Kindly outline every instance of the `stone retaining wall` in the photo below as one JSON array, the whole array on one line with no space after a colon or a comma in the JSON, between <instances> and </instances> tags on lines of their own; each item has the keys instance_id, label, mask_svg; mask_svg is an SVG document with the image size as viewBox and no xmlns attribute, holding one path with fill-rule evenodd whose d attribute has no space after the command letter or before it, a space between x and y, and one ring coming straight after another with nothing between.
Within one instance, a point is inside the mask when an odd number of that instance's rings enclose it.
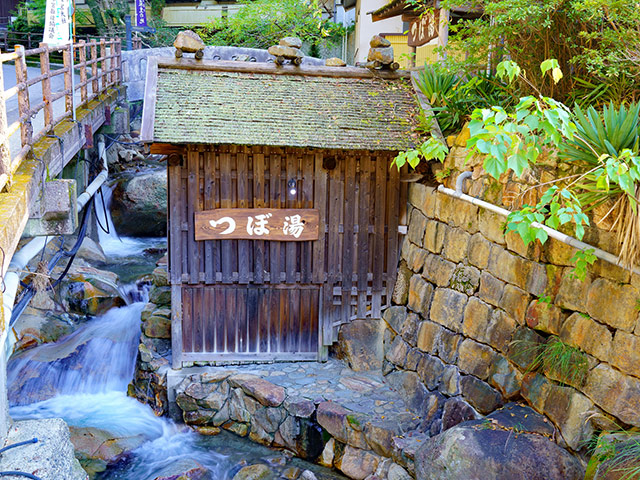
<instances>
[{"instance_id":1,"label":"stone retaining wall","mask_svg":"<svg viewBox=\"0 0 640 480\"><path fill-rule=\"evenodd\" d=\"M411 480L415 472L414 457L417 449L427 437L409 435L405 439L398 433L403 423L415 427L415 416L408 414L404 422L397 416L393 422L376 421L368 416L348 410L336 402L320 400L314 401L296 395L287 395L285 388L255 375L222 368L186 376L176 388L176 402L182 413L183 421L204 434L214 434L222 428L261 444L278 448L286 448L302 458L319 463L324 466L336 468L350 478L360 480Z\"/></svg>"},{"instance_id":2,"label":"stone retaining wall","mask_svg":"<svg viewBox=\"0 0 640 480\"><path fill-rule=\"evenodd\" d=\"M566 443L573 451L582 448L595 429L611 427L610 418L619 425L640 426L640 325L638 321L640 277L605 262L596 262L584 283L574 278L570 259L575 251L571 247L551 239L543 246L539 244L525 247L518 236L502 234L505 218L419 184L412 184L409 191L409 229L403 245L398 278L393 298L394 305L385 311L384 372L415 372L429 391L465 400L479 413L486 415L508 401L521 398L555 423ZM588 365L586 376L561 383L553 370L543 371L532 364L532 349L521 348L546 342L553 335L585 352ZM590 229L585 240L601 246L611 241L611 233Z\"/></svg>"}]
</instances>

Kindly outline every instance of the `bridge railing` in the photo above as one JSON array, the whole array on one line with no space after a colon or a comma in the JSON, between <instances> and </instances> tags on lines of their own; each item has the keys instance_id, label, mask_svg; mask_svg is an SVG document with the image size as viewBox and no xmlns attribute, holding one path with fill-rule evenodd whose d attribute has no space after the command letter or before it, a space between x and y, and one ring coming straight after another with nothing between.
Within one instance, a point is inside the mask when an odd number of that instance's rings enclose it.
<instances>
[{"instance_id":1,"label":"bridge railing","mask_svg":"<svg viewBox=\"0 0 640 480\"><path fill-rule=\"evenodd\" d=\"M38 48L27 50L21 45L17 45L14 52L0 54L0 191L11 186L12 177L22 162L32 150L34 145L45 136L52 133L53 129L61 120L73 116L74 110L88 103L111 87L122 83L121 43L119 39L101 39L55 47L41 43ZM3 67L8 61L15 65L15 85L7 89L4 88ZM40 66L40 75L29 78L26 60L34 58ZM53 92L52 80L59 76L63 76L63 87ZM50 61L51 55L62 55L63 65L53 65ZM17 96L17 108L10 109L6 106ZM12 136L20 130L20 142L12 142ZM37 92L37 84L41 84L41 94ZM79 77L79 81L75 81L74 71ZM60 107L64 97L64 108ZM37 128L34 133L34 122ZM12 122L8 123L10 117Z\"/></svg>"}]
</instances>

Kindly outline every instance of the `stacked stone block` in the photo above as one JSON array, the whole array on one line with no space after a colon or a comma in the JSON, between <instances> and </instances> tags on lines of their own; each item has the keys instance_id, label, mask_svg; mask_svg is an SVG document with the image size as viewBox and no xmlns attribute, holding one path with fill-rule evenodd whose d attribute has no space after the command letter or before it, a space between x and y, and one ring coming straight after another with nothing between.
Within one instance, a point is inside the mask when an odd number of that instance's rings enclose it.
<instances>
[{"instance_id":1,"label":"stacked stone block","mask_svg":"<svg viewBox=\"0 0 640 480\"><path fill-rule=\"evenodd\" d=\"M415 476L415 453L427 437L414 431L417 417L410 413L398 413L388 419L374 419L367 415L348 410L336 402L319 399L314 401L292 394L288 394L286 389L256 375L221 368L186 376L176 388L176 402L182 413L183 420L198 431L209 435L214 434L222 428L261 444L286 449L305 459L336 468L350 478L360 480L409 480ZM410 430L411 435L404 436Z\"/></svg>"},{"instance_id":2,"label":"stacked stone block","mask_svg":"<svg viewBox=\"0 0 640 480\"><path fill-rule=\"evenodd\" d=\"M638 319L640 278L618 267L597 261L584 283L574 278L570 260L575 252L571 247L551 239L543 246L539 244L525 246L516 234L503 235L505 218L420 184L412 184L409 191L409 229L403 244L393 306L383 313L386 323L384 373L391 375L416 373L428 391L445 404L449 398L457 398L469 404L478 413L486 415L510 400L523 399L555 423L567 445L574 450L580 449L595 429L612 424L640 426L640 323ZM587 354L589 362L588 376L581 384L564 385L550 372L533 371L529 362L515 355L515 346L520 342L544 342L549 335L557 335L564 342L578 348ZM586 236L599 247L612 247L609 233L591 229Z\"/></svg>"},{"instance_id":3,"label":"stacked stone block","mask_svg":"<svg viewBox=\"0 0 640 480\"><path fill-rule=\"evenodd\" d=\"M152 286L149 293L149 301L141 312L141 333L134 378L128 387L128 395L150 406L158 416L166 414L168 410L167 387L167 373L169 369L171 350L171 291L168 283L167 266L163 262L152 272L151 277Z\"/></svg>"}]
</instances>

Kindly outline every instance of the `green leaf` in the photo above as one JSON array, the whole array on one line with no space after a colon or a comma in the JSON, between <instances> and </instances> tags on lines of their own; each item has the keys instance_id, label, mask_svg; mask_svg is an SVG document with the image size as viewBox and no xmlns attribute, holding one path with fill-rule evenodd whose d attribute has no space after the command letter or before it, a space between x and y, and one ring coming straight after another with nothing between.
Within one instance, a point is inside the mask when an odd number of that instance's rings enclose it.
<instances>
[{"instance_id":1,"label":"green leaf","mask_svg":"<svg viewBox=\"0 0 640 480\"><path fill-rule=\"evenodd\" d=\"M508 78L511 84L515 79L521 73L521 69L517 63L510 60L506 60L501 62L497 65L496 72L497 76L503 79Z\"/></svg>"},{"instance_id":2,"label":"green leaf","mask_svg":"<svg viewBox=\"0 0 640 480\"><path fill-rule=\"evenodd\" d=\"M538 228L536 234L536 238L543 244L548 240L548 236L547 232L543 229L542 228Z\"/></svg>"},{"instance_id":3,"label":"green leaf","mask_svg":"<svg viewBox=\"0 0 640 480\"><path fill-rule=\"evenodd\" d=\"M483 166L486 172L490 174L493 178L498 179L502 173L506 172L506 161L498 159L489 155L483 162Z\"/></svg>"},{"instance_id":4,"label":"green leaf","mask_svg":"<svg viewBox=\"0 0 640 480\"><path fill-rule=\"evenodd\" d=\"M517 152L507 158L507 166L513 170L518 177L522 175L523 171L528 168L529 164L526 158L523 154Z\"/></svg>"}]
</instances>

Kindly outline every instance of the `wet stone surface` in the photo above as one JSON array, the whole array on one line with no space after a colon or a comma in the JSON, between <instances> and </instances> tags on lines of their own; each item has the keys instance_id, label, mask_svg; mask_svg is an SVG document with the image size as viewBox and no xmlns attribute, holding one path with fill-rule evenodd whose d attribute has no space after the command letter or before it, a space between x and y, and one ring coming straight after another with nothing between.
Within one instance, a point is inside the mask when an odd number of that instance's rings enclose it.
<instances>
[{"instance_id":1,"label":"wet stone surface","mask_svg":"<svg viewBox=\"0 0 640 480\"><path fill-rule=\"evenodd\" d=\"M414 468L414 450L425 438L440 404L439 397L418 390L407 396L406 389L417 385L407 379L399 378L392 388L379 371L354 372L339 360L332 359L325 363L307 362L184 368L175 379L176 371L169 371L167 383L175 386L176 416L195 429L212 426L227 430L261 444L284 449L304 459L337 469L351 479L364 479L410 478ZM412 411L402 398L412 398L412 405L419 407ZM397 477L399 471L406 476Z\"/></svg>"},{"instance_id":2,"label":"wet stone surface","mask_svg":"<svg viewBox=\"0 0 640 480\"><path fill-rule=\"evenodd\" d=\"M256 365L240 365L221 367L206 367L206 371L231 370L239 374L251 374L264 379L276 385L284 387L288 394L302 397L317 403L324 401L333 401L354 412L370 415L370 419L384 419L399 413L412 413L401 398L384 381L381 371L355 372L348 368L339 360L331 359L325 363L311 362L280 363ZM202 370L197 367L193 369L183 369L186 374Z\"/></svg>"}]
</instances>

